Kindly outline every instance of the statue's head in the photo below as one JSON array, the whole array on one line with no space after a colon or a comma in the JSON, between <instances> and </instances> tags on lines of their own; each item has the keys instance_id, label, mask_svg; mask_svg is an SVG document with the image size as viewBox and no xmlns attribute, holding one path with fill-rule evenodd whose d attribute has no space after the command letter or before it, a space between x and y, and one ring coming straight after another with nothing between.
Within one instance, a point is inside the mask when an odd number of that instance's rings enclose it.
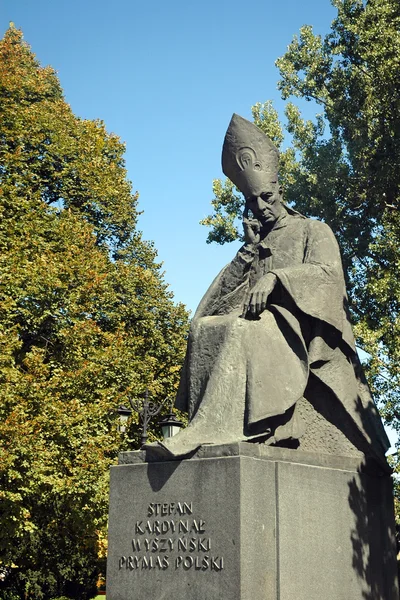
<instances>
[{"instance_id":1,"label":"statue's head","mask_svg":"<svg viewBox=\"0 0 400 600\"><path fill-rule=\"evenodd\" d=\"M271 141L257 126L236 114L233 114L225 136L222 153L222 169L224 173L240 190L246 198L258 194L265 186L278 181L279 152Z\"/></svg>"},{"instance_id":2,"label":"statue's head","mask_svg":"<svg viewBox=\"0 0 400 600\"><path fill-rule=\"evenodd\" d=\"M225 136L222 153L222 168L225 175L236 185L246 198L246 206L262 221L271 222L277 219L281 210L282 191L279 186L278 179L279 152L273 143L257 126L234 113Z\"/></svg>"}]
</instances>

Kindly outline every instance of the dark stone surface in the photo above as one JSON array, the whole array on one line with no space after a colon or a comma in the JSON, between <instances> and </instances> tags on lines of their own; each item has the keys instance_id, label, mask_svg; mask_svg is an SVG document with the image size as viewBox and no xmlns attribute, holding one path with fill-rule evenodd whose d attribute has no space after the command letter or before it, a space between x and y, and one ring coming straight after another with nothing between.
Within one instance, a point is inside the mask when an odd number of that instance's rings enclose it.
<instances>
[{"instance_id":1,"label":"dark stone surface","mask_svg":"<svg viewBox=\"0 0 400 600\"><path fill-rule=\"evenodd\" d=\"M331 230L325 223L306 218L284 204L278 177L279 153L270 140L253 124L234 114L226 134L222 156L223 170L244 194L246 201L243 216L245 243L232 261L216 278L200 303L191 325L186 358L176 403L177 407L189 413L189 426L164 444L172 456L186 456L202 444L224 444L261 437L267 444L351 456L370 455L382 463L389 444L360 365L348 316L346 292L339 248Z\"/></svg>"},{"instance_id":2,"label":"dark stone surface","mask_svg":"<svg viewBox=\"0 0 400 600\"><path fill-rule=\"evenodd\" d=\"M279 501L277 509L279 514L280 600L321 600L393 600L397 599L395 547L392 508L387 502L391 489L390 477L377 478L346 470L319 468L289 463L278 463Z\"/></svg>"},{"instance_id":3,"label":"dark stone surface","mask_svg":"<svg viewBox=\"0 0 400 600\"><path fill-rule=\"evenodd\" d=\"M238 455L219 458L143 464L132 464L113 467L111 473L109 544L107 568L107 600L152 600L169 599L201 600L256 598L260 600L260 589L269 598L275 598L276 589L276 564L274 530L275 520L274 510L260 510L261 497L263 505L273 507L275 501L274 464ZM189 521L189 535L184 530L171 532L171 524L165 534L134 534L136 523L144 530L147 519L154 526L155 521L167 523L173 520L178 530L180 521ZM149 505L158 503L170 507L172 502L177 507L179 502L190 505L190 514L178 514L147 517ZM145 539L158 542L167 552L145 552ZM133 552L132 539L141 540L141 552ZM153 560L153 568L143 567L143 557ZM190 545L187 551L178 546L179 540ZM165 569L157 565L157 558L168 563ZM196 522L201 534L191 527ZM198 550L190 550L191 541Z\"/></svg>"},{"instance_id":4,"label":"dark stone surface","mask_svg":"<svg viewBox=\"0 0 400 600\"><path fill-rule=\"evenodd\" d=\"M111 481L107 600L154 600L178 598L188 600L320 600L398 600L391 480L379 467L371 468L360 459L325 455L321 459L314 453L247 443L237 443L232 445L202 447L191 459L147 463L145 452L124 453L120 457L120 465L111 469ZM192 525L194 519L201 533L135 534L135 524L144 532L147 519L153 531L156 521L178 524L180 519ZM178 537L194 539L197 551L177 551ZM158 538L159 551L143 551L145 538L152 542ZM173 502L174 512L179 502L192 514L168 515ZM153 508L158 502L160 514L147 517L150 504ZM141 541L141 551L133 551L132 539ZM157 556L161 562L167 557L168 568L157 567ZM173 540L173 550L160 539ZM147 567L151 555L154 568ZM169 549L165 553L160 550L161 545ZM199 537L204 547L198 547ZM143 556L147 561L143 567Z\"/></svg>"},{"instance_id":5,"label":"dark stone surface","mask_svg":"<svg viewBox=\"0 0 400 600\"><path fill-rule=\"evenodd\" d=\"M205 458L218 458L244 456L253 458L278 460L282 462L290 462L294 460L300 464L306 464L310 466L323 466L328 468L363 472L367 472L378 476L391 475L392 471L387 465L383 465L370 458L360 455L356 457L342 456L334 454L317 454L313 452L301 451L280 447L268 446L262 443L237 442L230 444L212 444L199 447L190 457L185 457L185 460L193 460ZM149 445L142 450L123 452L119 454L119 465L138 464L160 462L183 461L178 457L173 457L167 452Z\"/></svg>"}]
</instances>

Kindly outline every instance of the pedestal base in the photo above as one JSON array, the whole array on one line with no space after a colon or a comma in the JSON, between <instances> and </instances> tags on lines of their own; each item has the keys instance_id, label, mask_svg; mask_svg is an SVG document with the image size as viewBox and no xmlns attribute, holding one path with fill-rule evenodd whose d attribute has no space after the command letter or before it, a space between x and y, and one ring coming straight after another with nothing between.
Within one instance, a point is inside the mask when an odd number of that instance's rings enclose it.
<instances>
[{"instance_id":1,"label":"pedestal base","mask_svg":"<svg viewBox=\"0 0 400 600\"><path fill-rule=\"evenodd\" d=\"M193 458L176 461L164 461L143 452L123 453L119 465L111 469L109 544L107 575L107 600L239 600L398 600L392 491L390 476L355 459L326 456L247 443L202 447Z\"/></svg>"}]
</instances>

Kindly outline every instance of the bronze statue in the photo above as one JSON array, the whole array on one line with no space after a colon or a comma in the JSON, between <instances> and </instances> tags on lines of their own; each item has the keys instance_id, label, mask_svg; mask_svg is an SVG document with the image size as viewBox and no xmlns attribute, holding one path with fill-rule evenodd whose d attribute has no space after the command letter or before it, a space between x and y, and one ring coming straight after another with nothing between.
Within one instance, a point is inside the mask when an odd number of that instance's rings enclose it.
<instances>
[{"instance_id":1,"label":"bronze statue","mask_svg":"<svg viewBox=\"0 0 400 600\"><path fill-rule=\"evenodd\" d=\"M359 363L347 310L347 300L339 248L331 230L326 224L303 216L284 204L278 178L279 152L264 133L253 124L234 114L225 137L222 154L223 171L242 192L246 200L243 218L245 242L231 263L226 266L211 284L194 315L189 336L187 353L176 404L180 410L188 411L190 423L186 429L163 444L174 456L184 455L204 444L221 444L243 440L337 454L365 453L384 463L384 455L389 443Z\"/></svg>"}]
</instances>

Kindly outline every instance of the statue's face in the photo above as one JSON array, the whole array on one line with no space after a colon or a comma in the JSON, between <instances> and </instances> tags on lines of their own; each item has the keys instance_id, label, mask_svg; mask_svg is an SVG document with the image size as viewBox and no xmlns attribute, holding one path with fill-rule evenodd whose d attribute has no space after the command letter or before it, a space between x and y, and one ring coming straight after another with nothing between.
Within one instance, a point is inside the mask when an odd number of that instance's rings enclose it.
<instances>
[{"instance_id":1,"label":"statue's face","mask_svg":"<svg viewBox=\"0 0 400 600\"><path fill-rule=\"evenodd\" d=\"M252 195L246 198L246 205L251 211L255 217L259 220L261 224L270 225L274 223L279 217L282 211L282 191L278 182L273 182L263 185L262 189L254 189Z\"/></svg>"}]
</instances>

